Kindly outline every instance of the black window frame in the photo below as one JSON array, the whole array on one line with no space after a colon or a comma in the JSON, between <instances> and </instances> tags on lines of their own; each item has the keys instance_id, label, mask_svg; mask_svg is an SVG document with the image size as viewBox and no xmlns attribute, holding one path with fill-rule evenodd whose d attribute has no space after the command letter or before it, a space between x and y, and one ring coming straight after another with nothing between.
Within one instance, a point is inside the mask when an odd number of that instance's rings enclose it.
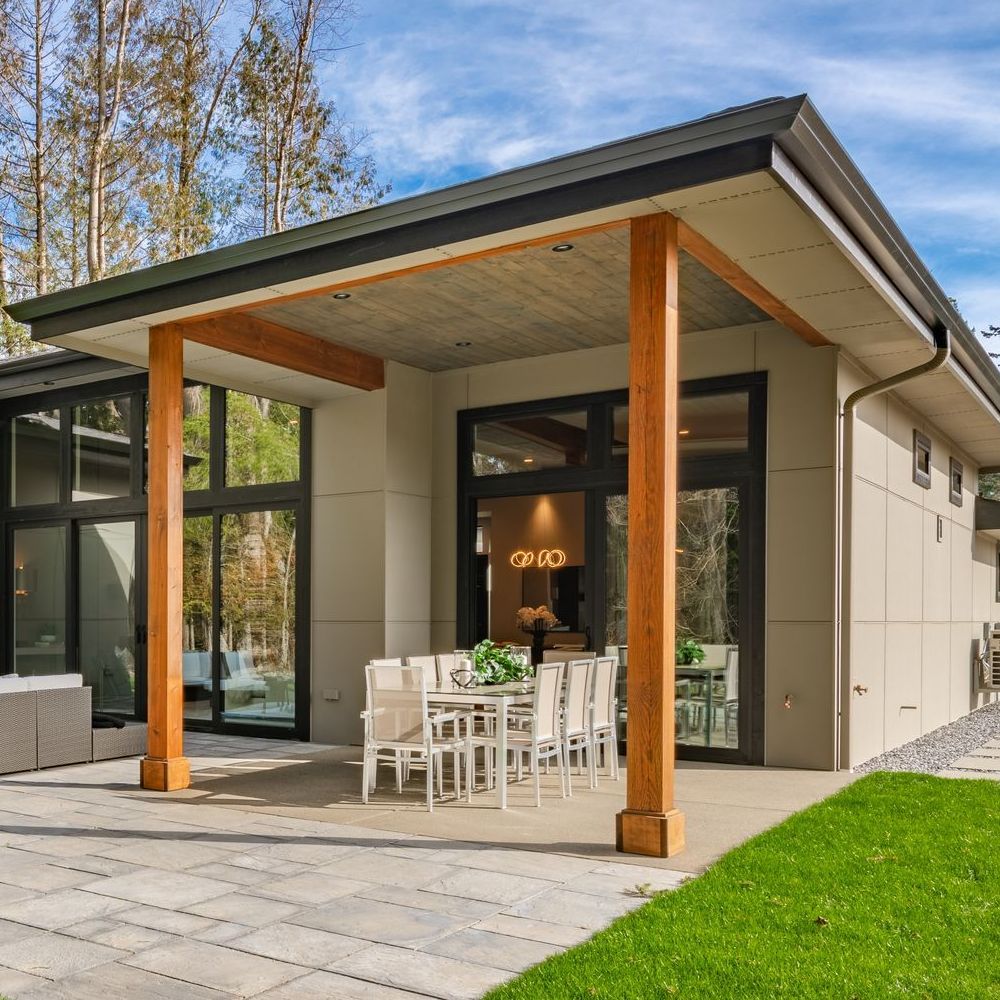
<instances>
[{"instance_id":1,"label":"black window frame","mask_svg":"<svg viewBox=\"0 0 1000 1000\"><path fill-rule=\"evenodd\" d=\"M146 558L145 530L148 507L146 492L146 401L148 397L148 375L142 373L0 399L0 462L9 475L11 464L11 422L14 417L44 410L60 409L60 499L56 504L12 505L9 485L0 498L0 560L4 583L0 590L0 637L5 645L0 660L0 674L11 670L13 634L13 576L7 572L14 529L62 523L67 526L67 671L79 670L78 627L77 526L80 522L135 517L139 523L142 566ZM210 465L208 490L184 490L184 516L201 514L213 516L217 532L213 554L213 580L218 585L220 551L218 531L222 515L257 510L294 508L296 515L295 724L291 728L232 723L203 725L185 722L187 731L219 731L236 735L309 740L310 730L311 621L311 564L312 410L300 404L299 445L299 480L291 482L238 486L225 486L225 388L199 380L185 380L185 386L210 385ZM72 409L77 405L131 395L130 435L132 440L129 496L72 501ZM137 647L145 645L146 580L144 574L140 581L141 600L137 604ZM135 719L146 719L146 701L137 697ZM213 669L218 680L217 640ZM219 698L220 685L216 682L214 698ZM219 629L215 611L212 631Z\"/></svg>"}]
</instances>

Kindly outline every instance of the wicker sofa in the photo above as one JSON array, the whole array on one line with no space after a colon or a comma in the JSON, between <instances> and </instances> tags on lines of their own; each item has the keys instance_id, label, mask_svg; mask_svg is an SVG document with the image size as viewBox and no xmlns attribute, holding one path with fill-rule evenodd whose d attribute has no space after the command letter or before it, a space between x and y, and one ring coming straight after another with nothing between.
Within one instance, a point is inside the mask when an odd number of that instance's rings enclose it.
<instances>
[{"instance_id":1,"label":"wicker sofa","mask_svg":"<svg viewBox=\"0 0 1000 1000\"><path fill-rule=\"evenodd\" d=\"M125 729L92 729L91 688L83 686L79 673L32 677L0 676L0 774L37 769L143 753L146 748L146 726L141 724L126 725Z\"/></svg>"}]
</instances>

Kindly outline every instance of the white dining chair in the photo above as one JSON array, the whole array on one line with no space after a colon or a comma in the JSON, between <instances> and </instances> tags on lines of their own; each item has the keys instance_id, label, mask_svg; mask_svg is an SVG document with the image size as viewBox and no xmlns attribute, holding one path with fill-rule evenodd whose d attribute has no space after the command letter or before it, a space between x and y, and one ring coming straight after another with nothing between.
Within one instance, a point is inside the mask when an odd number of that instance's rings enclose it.
<instances>
[{"instance_id":1,"label":"white dining chair","mask_svg":"<svg viewBox=\"0 0 1000 1000\"><path fill-rule=\"evenodd\" d=\"M418 656L407 656L405 659L405 665L413 667L417 667L423 670L429 686L440 683L440 676L438 668L437 657L433 655L420 655Z\"/></svg>"},{"instance_id":2,"label":"white dining chair","mask_svg":"<svg viewBox=\"0 0 1000 1000\"><path fill-rule=\"evenodd\" d=\"M597 788L597 770L596 755L600 747L602 763L606 747L610 753L610 774L614 781L619 781L619 767L617 725L617 699L616 694L619 665L617 657L597 657L594 662L592 694L590 708L590 720L592 751L595 757L595 765L591 775L592 787Z\"/></svg>"},{"instance_id":3,"label":"white dining chair","mask_svg":"<svg viewBox=\"0 0 1000 1000\"><path fill-rule=\"evenodd\" d=\"M461 738L434 735L436 724L461 718L462 713L456 712L432 717L428 712L426 679L423 671L416 667L369 664L366 668L366 699L362 802L366 804L376 787L377 765L380 760L396 764L397 794L402 792L402 780L399 765L400 755L422 758L426 765L426 791L428 812L433 812L433 793L436 772L438 795L443 796L443 753L466 754L467 770L471 757L471 747L468 736ZM456 800L461 797L461 767L455 767L454 786ZM471 783L467 774L466 783L467 795L471 802ZM392 756L382 755L387 750Z\"/></svg>"},{"instance_id":4,"label":"white dining chair","mask_svg":"<svg viewBox=\"0 0 1000 1000\"><path fill-rule=\"evenodd\" d=\"M572 784L571 753L577 752L577 773L581 771L581 756L585 756L590 787L596 786L595 767L595 750L591 720L591 708L595 663L595 659L574 659L567 664L563 700L562 723L567 792L572 797Z\"/></svg>"},{"instance_id":5,"label":"white dining chair","mask_svg":"<svg viewBox=\"0 0 1000 1000\"><path fill-rule=\"evenodd\" d=\"M506 742L508 750L514 753L519 765L524 756L529 757L529 765L533 775L536 807L541 805L539 762L556 758L558 762L562 797L566 797L566 771L561 719L561 694L566 667L564 663L541 664L536 669L532 707L528 729L507 727ZM484 746L495 757L498 745L497 734L484 732L471 735L472 746ZM506 780L506 761L496 761L497 780ZM522 771L518 765L518 775Z\"/></svg>"}]
</instances>

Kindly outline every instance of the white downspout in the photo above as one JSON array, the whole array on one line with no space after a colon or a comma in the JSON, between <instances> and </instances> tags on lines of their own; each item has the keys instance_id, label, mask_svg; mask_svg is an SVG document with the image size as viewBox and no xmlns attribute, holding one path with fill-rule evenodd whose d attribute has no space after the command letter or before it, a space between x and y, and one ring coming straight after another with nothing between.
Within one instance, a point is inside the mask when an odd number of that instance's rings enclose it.
<instances>
[{"instance_id":1,"label":"white downspout","mask_svg":"<svg viewBox=\"0 0 1000 1000\"><path fill-rule=\"evenodd\" d=\"M932 331L936 352L928 361L858 389L847 397L839 414L840 472L837 509L837 541L839 550L836 619L835 688L838 694L837 765L839 769L849 768L850 706L851 702L850 677L850 557L852 534L851 512L853 493L853 464L854 418L857 407L864 400L884 393L922 376L939 370L947 364L951 354L951 337L948 329L938 323Z\"/></svg>"}]
</instances>

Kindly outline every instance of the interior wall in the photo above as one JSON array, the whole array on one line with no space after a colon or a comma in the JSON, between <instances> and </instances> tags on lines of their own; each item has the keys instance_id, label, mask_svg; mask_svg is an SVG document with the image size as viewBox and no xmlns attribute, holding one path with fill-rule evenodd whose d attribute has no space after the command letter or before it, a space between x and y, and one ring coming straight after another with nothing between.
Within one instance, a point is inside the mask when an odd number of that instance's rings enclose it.
<instances>
[{"instance_id":1,"label":"interior wall","mask_svg":"<svg viewBox=\"0 0 1000 1000\"><path fill-rule=\"evenodd\" d=\"M847 764L853 767L970 712L983 702L973 691L973 651L984 622L1000 620L1000 605L996 601L996 543L974 532L975 495L978 470L974 462L926 419L889 394L864 401L857 411L854 434L851 510L849 670L845 670L844 689L850 710ZM932 469L930 490L912 482L914 428L931 439ZM845 357L840 362L840 397L871 380ZM949 457L963 463L963 503L958 507L949 501Z\"/></svg>"},{"instance_id":2,"label":"interior wall","mask_svg":"<svg viewBox=\"0 0 1000 1000\"><path fill-rule=\"evenodd\" d=\"M566 553L566 566L583 566L585 562L585 494L574 492L479 500L479 513L490 512L491 623L490 636L494 641L509 641L516 644L528 644L529 638L516 627L515 614L525 603L523 597L523 569L511 565L511 554L520 550L534 551L557 548ZM578 643L584 640L583 632L559 632L550 640L555 642Z\"/></svg>"}]
</instances>

